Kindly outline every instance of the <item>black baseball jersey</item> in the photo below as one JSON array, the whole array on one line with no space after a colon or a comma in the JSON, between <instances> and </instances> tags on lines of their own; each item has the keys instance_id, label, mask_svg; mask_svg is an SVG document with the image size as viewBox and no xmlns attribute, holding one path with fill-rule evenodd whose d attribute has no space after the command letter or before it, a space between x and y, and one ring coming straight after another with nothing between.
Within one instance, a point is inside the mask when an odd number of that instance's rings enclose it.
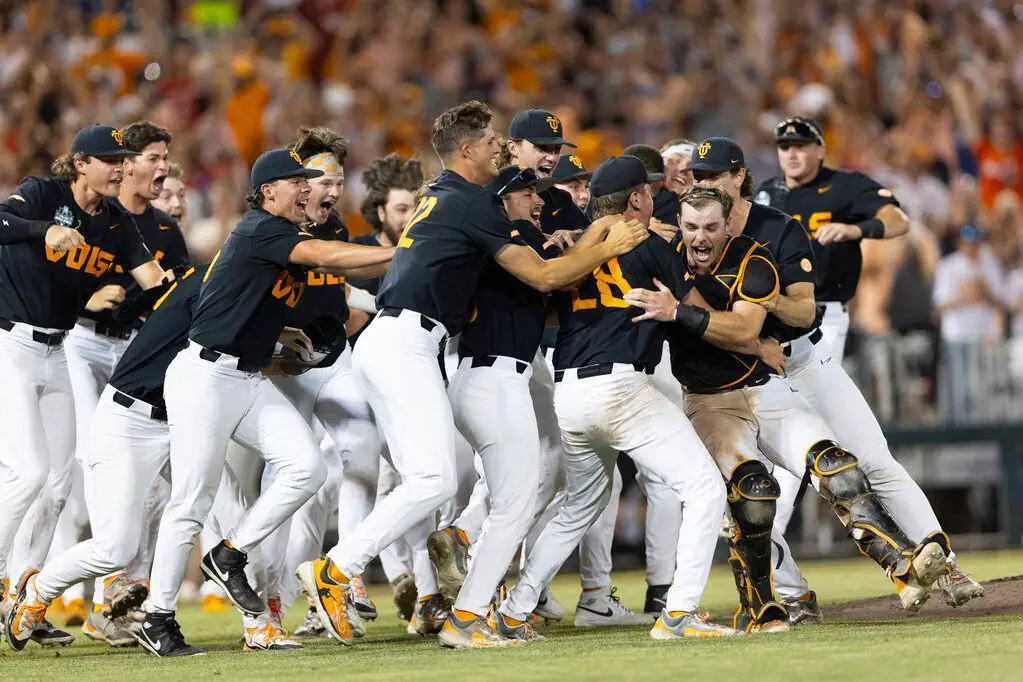
<instances>
[{"instance_id":1,"label":"black baseball jersey","mask_svg":"<svg viewBox=\"0 0 1023 682\"><path fill-rule=\"evenodd\" d=\"M131 214L137 228L154 259L165 269L172 269L190 262L185 240L176 220L164 212L149 204L141 214ZM117 284L127 289L134 280L120 265L116 267L99 280L93 291L110 284ZM115 324L110 310L94 312L83 309L80 316L109 325ZM118 205L127 213L127 209L118 201ZM136 326L142 325L140 320Z\"/></svg>"},{"instance_id":2,"label":"black baseball jersey","mask_svg":"<svg viewBox=\"0 0 1023 682\"><path fill-rule=\"evenodd\" d=\"M546 295L523 283L489 258L483 268L473 298L473 306L470 317L459 338L459 357L499 355L517 358L528 363L532 361L540 344L546 318ZM529 221L517 220L512 222L523 241L546 259L559 256L558 250L552 247L544 248L547 237Z\"/></svg>"},{"instance_id":3,"label":"black baseball jersey","mask_svg":"<svg viewBox=\"0 0 1023 682\"><path fill-rule=\"evenodd\" d=\"M340 330L340 334L330 340L332 352L319 363L316 367L330 367L345 349L347 341L343 332L349 313L346 296L345 277L341 275L321 273L310 269L306 274L306 288L294 311L293 316L288 322L288 326L303 328L321 318L333 318L332 328ZM312 229L312 233L316 238L325 240L348 241L348 231L342 220L332 212L327 222Z\"/></svg>"},{"instance_id":4,"label":"black baseball jersey","mask_svg":"<svg viewBox=\"0 0 1023 682\"><path fill-rule=\"evenodd\" d=\"M679 243L681 258L686 271L686 277L713 309L719 311L730 311L737 301L744 300L755 303L771 299L779 290L779 276L770 252L745 235L729 239L711 274L698 275L690 270L683 246ZM667 324L673 374L686 389L693 392L703 392L738 389L762 378L772 371L757 358L722 349L695 335Z\"/></svg>"},{"instance_id":5,"label":"black baseball jersey","mask_svg":"<svg viewBox=\"0 0 1023 682\"><path fill-rule=\"evenodd\" d=\"M102 199L95 215L86 214L76 203L69 182L59 178L33 176L25 179L12 195L0 203L0 220L5 212L29 220L39 220L77 229L85 238L86 243L67 252L57 252L47 247L42 239L0 246L0 318L53 329L71 329L100 280L119 265L128 272L153 259L132 217L114 199Z\"/></svg>"},{"instance_id":6,"label":"black baseball jersey","mask_svg":"<svg viewBox=\"0 0 1023 682\"><path fill-rule=\"evenodd\" d=\"M883 206L898 203L891 191L861 173L823 167L811 182L789 190L782 177L772 178L759 186L754 196L757 203L772 206L788 213L807 226L812 240L822 225L833 222L853 224L873 218ZM855 294L862 267L862 256L859 240L822 245L814 241L813 246L816 255L817 277L816 299L821 302L828 301L848 302Z\"/></svg>"},{"instance_id":7,"label":"black baseball jersey","mask_svg":"<svg viewBox=\"0 0 1023 682\"><path fill-rule=\"evenodd\" d=\"M669 244L654 233L649 238L631 251L600 266L569 295L557 296L560 327L555 346L553 362L558 370L605 363L631 363L654 367L661 359L664 336L660 323L652 320L636 323L631 320L643 311L628 305L622 297L632 288L657 289L654 278L672 290L677 298L683 298L683 278L679 258Z\"/></svg>"},{"instance_id":8,"label":"black baseball jersey","mask_svg":"<svg viewBox=\"0 0 1023 682\"><path fill-rule=\"evenodd\" d=\"M590 223L585 213L574 203L571 194L557 187L552 187L539 193L544 202L540 219L541 230L548 235L560 230L576 230L586 228Z\"/></svg>"},{"instance_id":9,"label":"black baseball jersey","mask_svg":"<svg viewBox=\"0 0 1023 682\"><path fill-rule=\"evenodd\" d=\"M679 195L669 190L662 189L655 194L653 198L653 217L662 222L679 227Z\"/></svg>"},{"instance_id":10,"label":"black baseball jersey","mask_svg":"<svg viewBox=\"0 0 1023 682\"><path fill-rule=\"evenodd\" d=\"M178 278L155 303L145 322L129 344L115 368L109 383L119 391L158 407L164 407L163 387L167 368L176 355L187 345L189 329L197 307L206 266L192 267Z\"/></svg>"},{"instance_id":11,"label":"black baseball jersey","mask_svg":"<svg viewBox=\"0 0 1023 682\"><path fill-rule=\"evenodd\" d=\"M308 267L289 265L288 258L295 245L313 235L300 231L296 224L256 208L246 212L210 265L205 275L199 305L191 327L190 338L203 347L238 357L245 364L263 366L269 363L281 331L289 324L306 289Z\"/></svg>"},{"instance_id":12,"label":"black baseball jersey","mask_svg":"<svg viewBox=\"0 0 1023 682\"><path fill-rule=\"evenodd\" d=\"M368 278L348 278L348 284L353 287L364 290L376 296L383 278L384 277L372 277ZM370 233L357 235L348 239L353 243L372 246L382 246L377 237L377 233Z\"/></svg>"},{"instance_id":13,"label":"black baseball jersey","mask_svg":"<svg viewBox=\"0 0 1023 682\"><path fill-rule=\"evenodd\" d=\"M742 235L752 239L769 251L777 268L782 292L791 284L802 282L816 283L816 265L815 256L807 231L799 221L777 209L754 203L751 207ZM765 324L765 335L772 336L783 342L795 339L806 334L819 324L822 314L819 310L816 321L808 328L798 328L784 324L771 314Z\"/></svg>"},{"instance_id":14,"label":"black baseball jersey","mask_svg":"<svg viewBox=\"0 0 1023 682\"><path fill-rule=\"evenodd\" d=\"M511 243L524 244L520 237L513 236L514 228L497 195L449 170L444 170L428 187L400 240L388 271L377 295L377 307L409 309L441 322L451 335L460 332L469 314L471 297L475 289L486 256L495 257L500 250Z\"/></svg>"}]
</instances>

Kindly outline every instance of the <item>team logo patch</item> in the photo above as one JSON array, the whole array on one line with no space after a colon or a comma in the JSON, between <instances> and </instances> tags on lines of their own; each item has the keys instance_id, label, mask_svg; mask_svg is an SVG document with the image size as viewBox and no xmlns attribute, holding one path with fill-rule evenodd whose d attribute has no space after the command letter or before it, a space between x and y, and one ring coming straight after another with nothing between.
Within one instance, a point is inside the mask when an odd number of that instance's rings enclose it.
<instances>
[{"instance_id":1,"label":"team logo patch","mask_svg":"<svg viewBox=\"0 0 1023 682\"><path fill-rule=\"evenodd\" d=\"M770 194L765 190L761 190L754 198L754 202L761 205L766 206L770 206Z\"/></svg>"},{"instance_id":2,"label":"team logo patch","mask_svg":"<svg viewBox=\"0 0 1023 682\"><path fill-rule=\"evenodd\" d=\"M552 116L547 116L546 121L550 128L551 128L552 132L557 133L560 126L560 121L556 117Z\"/></svg>"},{"instance_id":3,"label":"team logo patch","mask_svg":"<svg viewBox=\"0 0 1023 682\"><path fill-rule=\"evenodd\" d=\"M71 227L74 222L74 217L69 207L65 205L56 211L54 218L54 223L66 227Z\"/></svg>"},{"instance_id":4,"label":"team logo patch","mask_svg":"<svg viewBox=\"0 0 1023 682\"><path fill-rule=\"evenodd\" d=\"M583 164L580 158L576 155L572 155L568 157L570 162L579 169L583 169Z\"/></svg>"},{"instance_id":5,"label":"team logo patch","mask_svg":"<svg viewBox=\"0 0 1023 682\"><path fill-rule=\"evenodd\" d=\"M705 158L711 149L711 144L708 142L704 142L697 147L698 154L701 159Z\"/></svg>"},{"instance_id":6,"label":"team logo patch","mask_svg":"<svg viewBox=\"0 0 1023 682\"><path fill-rule=\"evenodd\" d=\"M800 262L800 266L803 271L808 273L812 271L812 264L808 258L803 258Z\"/></svg>"},{"instance_id":7,"label":"team logo patch","mask_svg":"<svg viewBox=\"0 0 1023 682\"><path fill-rule=\"evenodd\" d=\"M298 163L302 165L302 161L298 154L293 150L289 151L289 156Z\"/></svg>"},{"instance_id":8,"label":"team logo patch","mask_svg":"<svg viewBox=\"0 0 1023 682\"><path fill-rule=\"evenodd\" d=\"M889 189L884 188L878 190L878 195L885 198L893 198L893 194Z\"/></svg>"},{"instance_id":9,"label":"team logo patch","mask_svg":"<svg viewBox=\"0 0 1023 682\"><path fill-rule=\"evenodd\" d=\"M119 146L123 146L123 137L120 131L114 128L111 132L112 137Z\"/></svg>"},{"instance_id":10,"label":"team logo patch","mask_svg":"<svg viewBox=\"0 0 1023 682\"><path fill-rule=\"evenodd\" d=\"M785 132L786 135L792 135L796 133L796 131L795 126L790 124L787 128Z\"/></svg>"}]
</instances>

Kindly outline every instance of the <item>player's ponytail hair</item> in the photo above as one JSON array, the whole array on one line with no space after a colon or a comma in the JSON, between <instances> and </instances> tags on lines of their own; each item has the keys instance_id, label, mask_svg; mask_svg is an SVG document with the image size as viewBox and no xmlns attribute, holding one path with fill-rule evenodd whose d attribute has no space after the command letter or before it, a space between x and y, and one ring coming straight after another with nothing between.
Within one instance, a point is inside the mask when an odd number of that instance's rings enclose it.
<instances>
[{"instance_id":1,"label":"player's ponytail hair","mask_svg":"<svg viewBox=\"0 0 1023 682\"><path fill-rule=\"evenodd\" d=\"M80 175L75 166L75 159L84 159L88 158L83 154L79 153L75 154L67 153L56 158L51 165L51 174L55 177L61 178L73 183Z\"/></svg>"}]
</instances>

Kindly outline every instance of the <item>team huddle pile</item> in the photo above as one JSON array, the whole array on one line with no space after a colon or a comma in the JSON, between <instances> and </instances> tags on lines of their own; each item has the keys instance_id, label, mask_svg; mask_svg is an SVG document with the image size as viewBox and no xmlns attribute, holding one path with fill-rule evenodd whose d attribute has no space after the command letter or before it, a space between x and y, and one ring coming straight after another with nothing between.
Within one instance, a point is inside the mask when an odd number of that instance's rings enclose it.
<instances>
[{"instance_id":1,"label":"team huddle pile","mask_svg":"<svg viewBox=\"0 0 1023 682\"><path fill-rule=\"evenodd\" d=\"M149 122L84 128L49 177L31 177L0 205L0 410L11 416L0 463L0 617L10 646L69 644L73 638L45 620L50 603L82 580L99 579L85 634L117 646L137 643L158 657L202 654L183 635L174 614L189 555L203 527L219 539L201 558L203 576L221 587L243 616L247 650L300 649L279 621L302 589L311 605L304 629L350 646L376 612L360 581L368 562L381 555L410 630L453 648L507 647L543 640L531 623L566 615L546 588L571 553L580 546L582 591L576 613L577 626L647 624L655 640L768 633L822 620L815 596L793 560L783 535L800 487L811 483L843 522L852 541L890 577L905 609L918 610L936 585L955 606L981 595L984 589L961 570L924 494L891 455L875 418L839 363L860 268L859 240L897 238L909 225L892 193L861 174L826 168L821 131L810 119L786 118L775 131L783 174L755 189L740 148L726 137L633 146L589 173L571 154L558 117L537 108L517 114L502 140L485 104L459 104L436 119L431 142L444 167L396 220L390 202L422 184L417 162L390 155L366 173L376 234L352 241L334 209L343 190L347 140L324 128L303 128L290 147L265 152L251 168L250 208L209 265L190 264L175 219L152 206L167 176L170 134ZM611 589L610 545L621 482L615 463L620 452L634 459L647 501L648 592L643 614L624 608ZM739 605L728 627L697 613L725 513ZM61 553L49 551L76 457L82 467L92 538ZM226 459L230 447L266 461L259 496L248 500ZM319 559L327 521L339 508L339 542ZM521 546L524 560L510 591L503 580ZM457 494L467 474L476 480L467 501ZM84 367L93 383L70 381Z\"/></svg>"}]
</instances>

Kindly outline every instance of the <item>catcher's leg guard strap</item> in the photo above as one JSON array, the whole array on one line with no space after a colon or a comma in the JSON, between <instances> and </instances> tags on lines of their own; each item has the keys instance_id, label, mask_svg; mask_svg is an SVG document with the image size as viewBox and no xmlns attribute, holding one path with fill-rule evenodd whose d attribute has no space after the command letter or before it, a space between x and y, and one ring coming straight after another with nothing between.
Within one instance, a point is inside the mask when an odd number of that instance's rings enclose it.
<instances>
[{"instance_id":1,"label":"catcher's leg guard strap","mask_svg":"<svg viewBox=\"0 0 1023 682\"><path fill-rule=\"evenodd\" d=\"M729 563L732 568L739 594L740 608L735 620L737 626L748 621L750 625L779 620L787 620L787 613L777 600L772 581L771 542L770 537L776 510L776 501L780 494L778 483L761 462L747 459L735 467L728 482L728 500L733 521L733 532L729 543L730 553Z\"/></svg>"},{"instance_id":2,"label":"catcher's leg guard strap","mask_svg":"<svg viewBox=\"0 0 1023 682\"><path fill-rule=\"evenodd\" d=\"M908 572L915 547L878 499L856 458L832 441L821 441L812 445L807 454L807 466L811 473L819 479L821 494L831 505L862 553L873 559L892 576L901 577Z\"/></svg>"}]
</instances>

